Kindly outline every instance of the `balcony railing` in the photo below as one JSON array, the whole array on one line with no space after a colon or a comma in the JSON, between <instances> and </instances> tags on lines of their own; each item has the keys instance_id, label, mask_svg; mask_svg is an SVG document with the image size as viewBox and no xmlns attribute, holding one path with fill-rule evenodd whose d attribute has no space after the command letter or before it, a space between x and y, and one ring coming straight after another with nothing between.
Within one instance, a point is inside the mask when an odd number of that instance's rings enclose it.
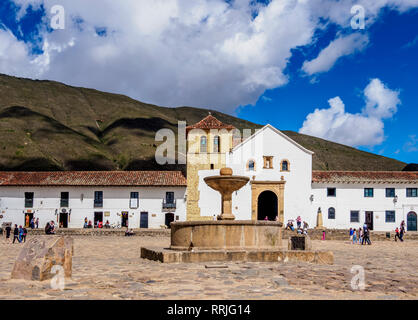
<instances>
[{"instance_id":1,"label":"balcony railing","mask_svg":"<svg viewBox=\"0 0 418 320\"><path fill-rule=\"evenodd\" d=\"M169 201L163 200L163 209L166 210L175 210L176 208L176 200L172 201Z\"/></svg>"}]
</instances>

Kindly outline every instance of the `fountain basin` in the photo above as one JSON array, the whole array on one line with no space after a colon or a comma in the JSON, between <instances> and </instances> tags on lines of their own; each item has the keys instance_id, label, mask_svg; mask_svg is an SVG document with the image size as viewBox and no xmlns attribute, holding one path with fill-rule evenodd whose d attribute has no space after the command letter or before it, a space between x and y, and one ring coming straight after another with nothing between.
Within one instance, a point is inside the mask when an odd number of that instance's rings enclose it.
<instances>
[{"instance_id":1,"label":"fountain basin","mask_svg":"<svg viewBox=\"0 0 418 320\"><path fill-rule=\"evenodd\" d=\"M247 220L243 221L235 220L221 220L219 221L197 221L175 222L171 223L171 244L170 249L182 251L187 250L250 250L276 250L282 246L282 223L270 221L257 221Z\"/></svg>"}]
</instances>

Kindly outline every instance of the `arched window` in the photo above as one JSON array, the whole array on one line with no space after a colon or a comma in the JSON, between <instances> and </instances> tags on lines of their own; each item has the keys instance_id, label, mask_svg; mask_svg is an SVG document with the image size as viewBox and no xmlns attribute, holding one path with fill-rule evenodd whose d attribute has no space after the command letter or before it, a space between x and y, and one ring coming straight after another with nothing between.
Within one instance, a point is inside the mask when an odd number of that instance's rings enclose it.
<instances>
[{"instance_id":1,"label":"arched window","mask_svg":"<svg viewBox=\"0 0 418 320\"><path fill-rule=\"evenodd\" d=\"M287 172L290 171L290 164L288 160L283 160L281 163L281 171Z\"/></svg>"},{"instance_id":2,"label":"arched window","mask_svg":"<svg viewBox=\"0 0 418 320\"><path fill-rule=\"evenodd\" d=\"M215 136L214 139L213 152L215 153L219 153L220 151L220 138L219 136Z\"/></svg>"},{"instance_id":3,"label":"arched window","mask_svg":"<svg viewBox=\"0 0 418 320\"><path fill-rule=\"evenodd\" d=\"M250 171L255 171L255 161L253 160L249 160L247 166L247 170Z\"/></svg>"},{"instance_id":4,"label":"arched window","mask_svg":"<svg viewBox=\"0 0 418 320\"><path fill-rule=\"evenodd\" d=\"M202 136L200 139L200 152L202 153L206 153L207 151L207 140L206 136Z\"/></svg>"},{"instance_id":5,"label":"arched window","mask_svg":"<svg viewBox=\"0 0 418 320\"><path fill-rule=\"evenodd\" d=\"M335 219L335 212L336 214L335 208L331 207L330 209L329 207L328 214L328 219Z\"/></svg>"}]
</instances>

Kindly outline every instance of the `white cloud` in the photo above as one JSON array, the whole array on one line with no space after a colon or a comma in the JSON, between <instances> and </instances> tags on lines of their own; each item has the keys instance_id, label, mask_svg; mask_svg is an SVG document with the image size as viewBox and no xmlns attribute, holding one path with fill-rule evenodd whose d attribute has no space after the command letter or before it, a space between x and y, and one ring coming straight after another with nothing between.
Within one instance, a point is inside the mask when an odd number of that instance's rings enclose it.
<instances>
[{"instance_id":1,"label":"white cloud","mask_svg":"<svg viewBox=\"0 0 418 320\"><path fill-rule=\"evenodd\" d=\"M381 144L385 140L384 131L384 124L383 120L391 117L397 112L397 107L401 102L399 99L399 92L389 89L378 79L372 79L364 91L365 105L361 113L354 114L346 112L344 104L340 97L336 97L329 100L330 109L317 109L308 115L299 132L305 134L322 138L343 144L354 146L373 146Z\"/></svg>"},{"instance_id":2,"label":"white cloud","mask_svg":"<svg viewBox=\"0 0 418 320\"><path fill-rule=\"evenodd\" d=\"M285 85L289 80L284 71L291 57L291 49L314 43L315 30L323 27L323 20L328 20L344 27L349 26L351 6L358 2L365 6L369 21L376 19L381 8L388 6L399 11L406 10L418 4L415 0L397 0L362 1L342 0L337 2L328 0L273 0L266 5L256 4L249 0L236 0L229 4L222 0L123 0L13 0L22 6L17 18L22 17L29 4L44 5L48 14L52 5L64 5L66 16L66 30L46 31L47 17L41 33L44 51L43 55L31 56L29 45L7 35L7 49L3 43L0 65L0 72L35 78L55 80L78 86L91 87L101 90L125 94L143 101L168 106L185 105L216 108L231 113L240 105L255 104L266 90ZM316 69L322 69L328 63L319 55ZM95 32L96 28L106 28L106 36L99 37ZM251 14L256 8L259 12L255 20ZM365 39L358 39L354 44L361 44ZM354 38L359 36L353 35L339 40ZM338 59L338 54L334 53L333 60ZM345 54L347 49L339 51Z\"/></svg>"},{"instance_id":3,"label":"white cloud","mask_svg":"<svg viewBox=\"0 0 418 320\"><path fill-rule=\"evenodd\" d=\"M418 139L417 135L409 135L409 141L406 142L404 146L404 150L407 152L417 152L418 150Z\"/></svg>"},{"instance_id":4,"label":"white cloud","mask_svg":"<svg viewBox=\"0 0 418 320\"><path fill-rule=\"evenodd\" d=\"M316 58L310 61L305 61L302 67L302 70L309 75L328 71L331 69L338 59L344 56L350 55L357 51L363 50L367 45L369 41L368 36L360 33L356 33L345 36L341 36L336 39L329 44L326 48L322 50Z\"/></svg>"}]
</instances>

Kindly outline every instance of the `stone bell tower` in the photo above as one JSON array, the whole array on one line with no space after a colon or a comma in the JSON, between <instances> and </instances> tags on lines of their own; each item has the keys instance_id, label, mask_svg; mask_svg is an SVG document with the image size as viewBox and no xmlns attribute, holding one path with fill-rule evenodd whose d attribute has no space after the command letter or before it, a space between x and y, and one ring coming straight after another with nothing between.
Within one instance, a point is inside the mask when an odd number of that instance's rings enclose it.
<instances>
[{"instance_id":1,"label":"stone bell tower","mask_svg":"<svg viewBox=\"0 0 418 320\"><path fill-rule=\"evenodd\" d=\"M187 221L206 220L211 220L213 217L202 217L200 214L200 209L198 204L200 196L199 187L199 170L209 170L220 169L225 166L226 159L226 155L231 149L233 145L233 135L236 128L231 125L224 124L209 113L209 115L199 122L186 128L187 136Z\"/></svg>"}]
</instances>

